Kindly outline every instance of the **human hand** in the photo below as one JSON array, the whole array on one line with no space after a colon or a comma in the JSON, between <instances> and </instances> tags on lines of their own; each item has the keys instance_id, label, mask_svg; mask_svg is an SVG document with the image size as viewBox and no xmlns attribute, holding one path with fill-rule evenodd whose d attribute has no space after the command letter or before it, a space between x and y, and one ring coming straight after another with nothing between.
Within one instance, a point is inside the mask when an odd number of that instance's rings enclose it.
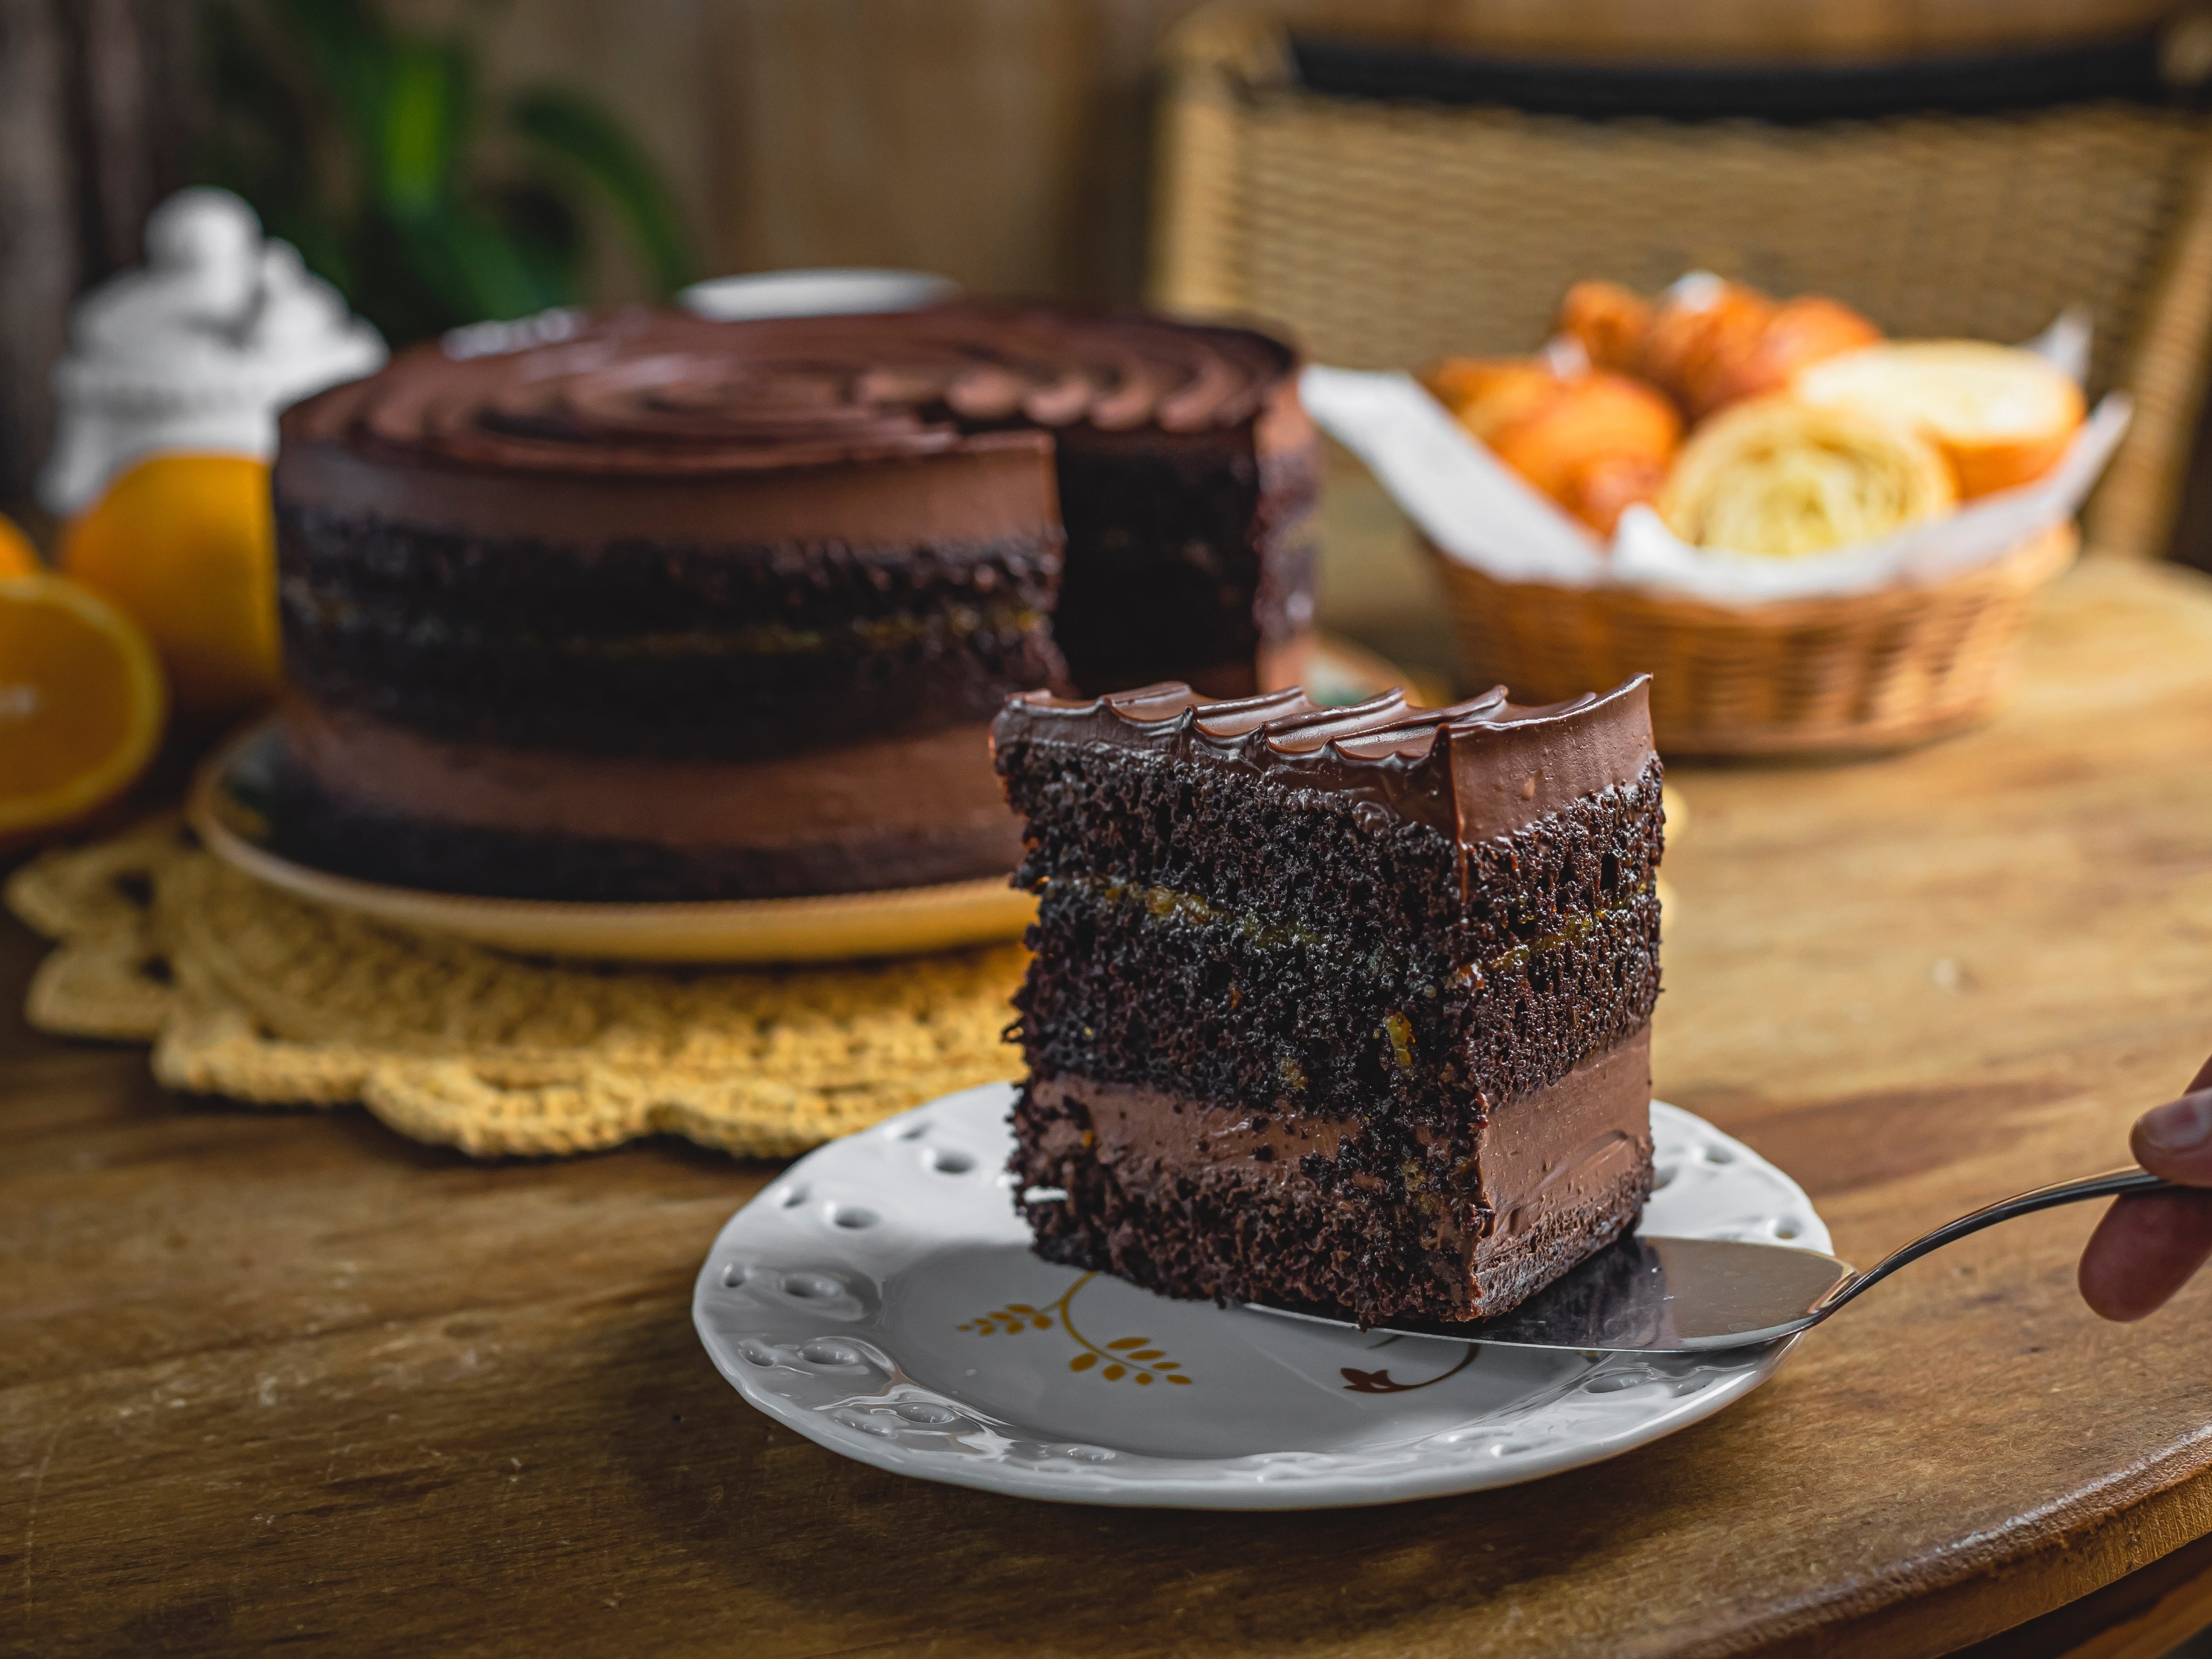
<instances>
[{"instance_id":1,"label":"human hand","mask_svg":"<svg viewBox=\"0 0 2212 1659\"><path fill-rule=\"evenodd\" d=\"M2109 1320L2139 1320L2163 1304L2212 1255L2212 1060L2208 1060L2181 1097L2146 1112L2132 1128L2130 1150L2143 1168L2189 1190L2155 1191L2118 1197L2102 1218L2084 1250L2078 1270L2078 1286L2092 1310Z\"/></svg>"}]
</instances>

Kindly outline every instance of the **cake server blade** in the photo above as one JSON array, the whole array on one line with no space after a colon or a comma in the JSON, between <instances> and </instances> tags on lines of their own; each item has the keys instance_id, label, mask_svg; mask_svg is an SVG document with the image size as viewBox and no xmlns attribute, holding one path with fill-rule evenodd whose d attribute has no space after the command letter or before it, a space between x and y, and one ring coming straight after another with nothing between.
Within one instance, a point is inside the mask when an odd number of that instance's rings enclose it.
<instances>
[{"instance_id":1,"label":"cake server blade","mask_svg":"<svg viewBox=\"0 0 2212 1659\"><path fill-rule=\"evenodd\" d=\"M1469 1323L1388 1320L1370 1328L1389 1334L1526 1347L1668 1353L1740 1347L1775 1340L1813 1322L1823 1301L1855 1276L1849 1264L1826 1255L1771 1244L1639 1236L1615 1243L1503 1316ZM1354 1324L1350 1316L1331 1310L1255 1305L1255 1310L1334 1324Z\"/></svg>"},{"instance_id":2,"label":"cake server blade","mask_svg":"<svg viewBox=\"0 0 2212 1659\"><path fill-rule=\"evenodd\" d=\"M1897 1269L1950 1242L2001 1221L2053 1206L2162 1188L2170 1184L2139 1169L2130 1169L2032 1190L1947 1223L1898 1250L1863 1273L1832 1255L1779 1245L1735 1241L1638 1236L1618 1241L1503 1316L1467 1322L1388 1322L1368 1328L1390 1334L1535 1348L1685 1354L1766 1344L1808 1328ZM1358 1322L1340 1310L1247 1305L1260 1311L1344 1326Z\"/></svg>"}]
</instances>

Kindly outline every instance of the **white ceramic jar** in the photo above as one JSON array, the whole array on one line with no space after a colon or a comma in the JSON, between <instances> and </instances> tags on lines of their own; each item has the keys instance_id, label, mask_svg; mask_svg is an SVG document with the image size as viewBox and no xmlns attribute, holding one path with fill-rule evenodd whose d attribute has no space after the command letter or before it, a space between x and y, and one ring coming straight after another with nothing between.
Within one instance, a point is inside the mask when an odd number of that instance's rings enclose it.
<instances>
[{"instance_id":1,"label":"white ceramic jar","mask_svg":"<svg viewBox=\"0 0 2212 1659\"><path fill-rule=\"evenodd\" d=\"M146 266L119 274L79 300L72 316L70 351L54 373L58 414L54 443L37 486L41 504L62 517L82 511L131 464L156 453L234 453L269 460L276 448L276 416L287 405L329 386L373 372L386 359L386 345L374 327L352 315L332 286L307 271L290 244L264 238L252 209L228 191L196 187L174 193L153 211L145 228Z\"/></svg>"}]
</instances>

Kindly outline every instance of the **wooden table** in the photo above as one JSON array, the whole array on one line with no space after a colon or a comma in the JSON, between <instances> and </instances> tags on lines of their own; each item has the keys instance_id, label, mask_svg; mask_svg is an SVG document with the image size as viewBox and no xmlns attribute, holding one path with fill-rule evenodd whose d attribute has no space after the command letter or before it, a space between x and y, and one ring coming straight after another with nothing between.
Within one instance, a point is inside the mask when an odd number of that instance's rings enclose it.
<instances>
[{"instance_id":1,"label":"wooden table","mask_svg":"<svg viewBox=\"0 0 2212 1659\"><path fill-rule=\"evenodd\" d=\"M265 1114L163 1097L138 1053L40 1039L13 1012L36 947L12 926L0 943L0 1650L15 1652L852 1652L1935 1654L2019 1625L2212 1533L2212 1284L2142 1327L2100 1324L2071 1288L2087 1210L2038 1216L1947 1250L1814 1333L1776 1382L1717 1419L1613 1462L1508 1492L1363 1511L1252 1516L1054 1508L902 1480L839 1460L753 1413L714 1374L689 1327L690 1277L721 1220L771 1175L671 1143L574 1163L483 1167L398 1139L361 1115ZM1747 1139L1812 1189L1844 1255L1863 1261L1982 1199L2122 1161L2127 1122L2185 1080L2212 1041L2212 584L2176 571L2094 568L2067 579L2036 629L2022 689L1990 728L1914 756L1854 767L1676 773L1689 812L1667 865L1673 896L1656 1061L1661 1092ZM2172 1565L2126 1592L2181 1635L2197 1594Z\"/></svg>"}]
</instances>

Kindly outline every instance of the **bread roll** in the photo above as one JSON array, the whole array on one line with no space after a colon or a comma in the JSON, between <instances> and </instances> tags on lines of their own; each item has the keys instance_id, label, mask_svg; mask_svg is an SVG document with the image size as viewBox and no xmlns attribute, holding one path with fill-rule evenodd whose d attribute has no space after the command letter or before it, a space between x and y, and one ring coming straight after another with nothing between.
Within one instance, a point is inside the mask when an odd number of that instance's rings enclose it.
<instances>
[{"instance_id":1,"label":"bread roll","mask_svg":"<svg viewBox=\"0 0 2212 1659\"><path fill-rule=\"evenodd\" d=\"M1717 279L1686 279L1666 294L1655 311L1639 368L1644 375L1668 392L1694 422L1721 405L1720 387L1741 379L1734 367L1752 358L1777 308L1771 300L1756 290Z\"/></svg>"},{"instance_id":2,"label":"bread roll","mask_svg":"<svg viewBox=\"0 0 2212 1659\"><path fill-rule=\"evenodd\" d=\"M1812 295L1778 304L1762 293L1739 284L1712 279L1680 283L1668 292L1653 316L1640 366L1644 375L1670 392L1693 422L1737 401L1785 389L1809 365L1881 340L1881 331L1860 314L1835 300Z\"/></svg>"},{"instance_id":3,"label":"bread roll","mask_svg":"<svg viewBox=\"0 0 2212 1659\"><path fill-rule=\"evenodd\" d=\"M2033 352L1978 341L1890 342L1830 359L1802 371L1794 384L1800 400L1826 407L1850 409L1911 425L1942 451L1954 470L1961 495L1971 498L2032 481L2056 465L2085 416L2081 390L2066 373Z\"/></svg>"},{"instance_id":4,"label":"bread roll","mask_svg":"<svg viewBox=\"0 0 2212 1659\"><path fill-rule=\"evenodd\" d=\"M1446 358L1431 366L1420 374L1421 382L1472 435L1486 443L1500 426L1558 397L1563 379L1542 357L1508 358Z\"/></svg>"},{"instance_id":5,"label":"bread roll","mask_svg":"<svg viewBox=\"0 0 2212 1659\"><path fill-rule=\"evenodd\" d=\"M1681 419L1668 401L1649 385L1601 371L1565 376L1540 359L1456 359L1433 365L1422 379L1468 430L1535 488L1592 528L1609 535L1625 507L1655 495L1680 438Z\"/></svg>"},{"instance_id":6,"label":"bread roll","mask_svg":"<svg viewBox=\"0 0 2212 1659\"><path fill-rule=\"evenodd\" d=\"M1951 509L1958 496L1948 465L1934 447L1907 428L1848 409L1817 407L1775 395L1737 404L1699 427L1683 447L1656 501L1656 511L1680 538L1700 546L1777 557L1800 556L1875 540Z\"/></svg>"},{"instance_id":7,"label":"bread roll","mask_svg":"<svg viewBox=\"0 0 2212 1659\"><path fill-rule=\"evenodd\" d=\"M1651 302L1626 287L1608 282L1591 280L1578 282L1570 288L1561 302L1556 323L1557 331L1581 343L1593 368L1633 374L1639 372L1652 316Z\"/></svg>"},{"instance_id":8,"label":"bread roll","mask_svg":"<svg viewBox=\"0 0 2212 1659\"><path fill-rule=\"evenodd\" d=\"M1723 353L1708 365L1705 374L1685 391L1686 404L1701 415L1748 398L1788 389L1796 376L1809 366L1881 340L1881 330L1838 301L1811 295L1790 301L1775 308L1756 339L1739 354Z\"/></svg>"}]
</instances>

